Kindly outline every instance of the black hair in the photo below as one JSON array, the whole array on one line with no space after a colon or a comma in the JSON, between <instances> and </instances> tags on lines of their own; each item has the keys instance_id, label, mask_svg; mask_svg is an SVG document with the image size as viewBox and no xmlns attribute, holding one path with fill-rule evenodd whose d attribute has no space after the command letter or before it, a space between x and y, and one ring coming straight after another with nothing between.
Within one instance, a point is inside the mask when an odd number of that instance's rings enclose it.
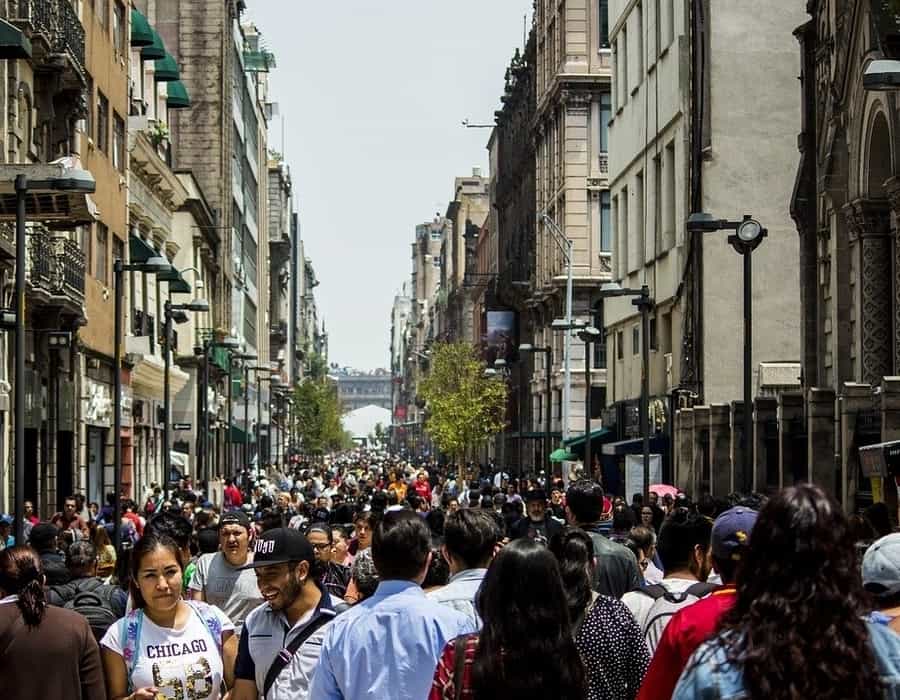
<instances>
[{"instance_id":1,"label":"black hair","mask_svg":"<svg viewBox=\"0 0 900 700\"><path fill-rule=\"evenodd\" d=\"M622 503L614 508L613 514L612 531L619 533L625 533L631 530L635 523L634 511L629 507Z\"/></svg>"},{"instance_id":2,"label":"black hair","mask_svg":"<svg viewBox=\"0 0 900 700\"><path fill-rule=\"evenodd\" d=\"M462 509L447 516L444 526L444 543L449 553L460 560L467 569L486 567L492 557L497 543L501 538L500 530L496 521L491 514L481 510Z\"/></svg>"},{"instance_id":3,"label":"black hair","mask_svg":"<svg viewBox=\"0 0 900 700\"><path fill-rule=\"evenodd\" d=\"M17 604L26 626L35 627L41 623L47 605L44 593L44 576L41 560L38 554L28 546L20 545L0 551L0 590L6 595L18 595Z\"/></svg>"},{"instance_id":4,"label":"black hair","mask_svg":"<svg viewBox=\"0 0 900 700\"><path fill-rule=\"evenodd\" d=\"M88 571L97 561L97 551L93 544L87 540L81 540L70 545L66 551L66 567L72 573L80 573Z\"/></svg>"},{"instance_id":5,"label":"black hair","mask_svg":"<svg viewBox=\"0 0 900 700\"><path fill-rule=\"evenodd\" d=\"M438 538L444 537L446 525L446 513L441 509L435 508L437 509L430 510L425 516L426 525L428 525L433 537Z\"/></svg>"},{"instance_id":6,"label":"black hair","mask_svg":"<svg viewBox=\"0 0 900 700\"><path fill-rule=\"evenodd\" d=\"M333 544L333 535L331 526L324 522L318 522L310 525L307 530L307 535L315 531L325 534L327 537L329 544Z\"/></svg>"},{"instance_id":7,"label":"black hair","mask_svg":"<svg viewBox=\"0 0 900 700\"><path fill-rule=\"evenodd\" d=\"M429 555L431 537L429 529L420 516L410 511L393 511L387 513L374 529L372 543L372 555L380 580L413 580L421 574Z\"/></svg>"},{"instance_id":8,"label":"black hair","mask_svg":"<svg viewBox=\"0 0 900 700\"><path fill-rule=\"evenodd\" d=\"M566 504L578 524L591 524L599 521L603 513L604 492L602 486L588 479L579 479L570 485L566 493Z\"/></svg>"},{"instance_id":9,"label":"black hair","mask_svg":"<svg viewBox=\"0 0 900 700\"><path fill-rule=\"evenodd\" d=\"M432 550L432 554L428 569L424 580L421 587L424 589L447 585L450 575L449 565L441 555L440 550Z\"/></svg>"},{"instance_id":10,"label":"black hair","mask_svg":"<svg viewBox=\"0 0 900 700\"><path fill-rule=\"evenodd\" d=\"M144 600L137 582L143 557L158 548L168 549L183 572L184 566L181 562L181 549L177 541L168 535L153 533L147 536L146 531L144 535L135 545L131 553L131 567L129 585L129 591L131 595L134 609L143 609L146 605L146 601Z\"/></svg>"},{"instance_id":11,"label":"black hair","mask_svg":"<svg viewBox=\"0 0 900 700\"><path fill-rule=\"evenodd\" d=\"M173 540L179 548L186 549L190 546L193 530L191 524L183 515L170 511L163 511L151 519L144 528L143 536L164 536ZM188 562L181 562L183 568Z\"/></svg>"},{"instance_id":12,"label":"black hair","mask_svg":"<svg viewBox=\"0 0 900 700\"><path fill-rule=\"evenodd\" d=\"M710 519L700 514L691 512L685 509L675 509L664 522L658 535L657 550L664 570L667 574L671 571L689 566L695 546L699 545L704 551L709 548L712 528L712 523Z\"/></svg>"},{"instance_id":13,"label":"black hair","mask_svg":"<svg viewBox=\"0 0 900 700\"><path fill-rule=\"evenodd\" d=\"M212 553L217 552L219 547L219 529L215 527L200 529L197 533L197 546L199 554Z\"/></svg>"},{"instance_id":14,"label":"black hair","mask_svg":"<svg viewBox=\"0 0 900 700\"><path fill-rule=\"evenodd\" d=\"M591 574L594 568L594 547L590 536L582 530L571 528L555 534L550 540L549 548L555 557L559 566L570 616L573 621L582 617L592 599Z\"/></svg>"},{"instance_id":15,"label":"black hair","mask_svg":"<svg viewBox=\"0 0 900 700\"><path fill-rule=\"evenodd\" d=\"M585 668L574 642L568 606L557 562L548 549L529 538L513 540L497 555L488 571L476 600L476 608L484 622L472 666L472 687L475 697L496 700L517 700L521 698L553 697L557 700L580 700L586 696Z\"/></svg>"}]
</instances>

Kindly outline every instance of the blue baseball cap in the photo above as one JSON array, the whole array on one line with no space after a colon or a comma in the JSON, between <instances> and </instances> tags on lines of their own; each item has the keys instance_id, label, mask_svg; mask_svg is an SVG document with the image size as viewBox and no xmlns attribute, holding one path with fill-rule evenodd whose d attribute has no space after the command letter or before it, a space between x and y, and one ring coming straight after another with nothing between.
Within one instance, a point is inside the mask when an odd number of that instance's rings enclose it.
<instances>
[{"instance_id":1,"label":"blue baseball cap","mask_svg":"<svg viewBox=\"0 0 900 700\"><path fill-rule=\"evenodd\" d=\"M714 521L711 538L712 555L718 559L726 559L739 560L744 549L749 546L751 532L758 516L757 511L743 506L737 506L725 511Z\"/></svg>"}]
</instances>

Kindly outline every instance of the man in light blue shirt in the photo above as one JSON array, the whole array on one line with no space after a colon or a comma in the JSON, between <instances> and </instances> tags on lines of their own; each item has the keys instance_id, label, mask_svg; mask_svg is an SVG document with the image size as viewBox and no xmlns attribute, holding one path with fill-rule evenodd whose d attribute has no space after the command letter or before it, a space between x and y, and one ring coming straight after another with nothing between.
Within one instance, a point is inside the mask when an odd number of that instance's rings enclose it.
<instances>
[{"instance_id":1,"label":"man in light blue shirt","mask_svg":"<svg viewBox=\"0 0 900 700\"><path fill-rule=\"evenodd\" d=\"M465 614L476 628L480 630L482 623L475 606L475 599L501 536L500 529L491 512L479 509L463 509L449 515L445 520L443 554L449 565L451 576L447 585L428 594L430 599Z\"/></svg>"},{"instance_id":2,"label":"man in light blue shirt","mask_svg":"<svg viewBox=\"0 0 900 700\"><path fill-rule=\"evenodd\" d=\"M467 616L427 598L420 586L425 577L430 561L430 531L422 519L411 511L387 512L373 533L372 554L380 582L374 595L334 620L327 628L318 664L310 688L310 698L317 700L424 700L428 695L437 663L446 644L457 636L474 632L478 629Z\"/></svg>"}]
</instances>

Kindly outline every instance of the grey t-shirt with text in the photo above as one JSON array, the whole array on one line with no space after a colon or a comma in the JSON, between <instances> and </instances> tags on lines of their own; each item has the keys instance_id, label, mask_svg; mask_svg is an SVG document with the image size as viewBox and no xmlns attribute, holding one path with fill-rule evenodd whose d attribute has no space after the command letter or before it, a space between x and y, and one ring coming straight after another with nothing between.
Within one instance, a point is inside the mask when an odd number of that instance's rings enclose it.
<instances>
[{"instance_id":1,"label":"grey t-shirt with text","mask_svg":"<svg viewBox=\"0 0 900 700\"><path fill-rule=\"evenodd\" d=\"M189 585L190 589L204 592L206 602L220 608L233 621L237 634L240 635L244 620L251 611L264 602L258 588L255 572L252 568L241 571L230 565L222 552L212 554L204 554L198 560Z\"/></svg>"}]
</instances>

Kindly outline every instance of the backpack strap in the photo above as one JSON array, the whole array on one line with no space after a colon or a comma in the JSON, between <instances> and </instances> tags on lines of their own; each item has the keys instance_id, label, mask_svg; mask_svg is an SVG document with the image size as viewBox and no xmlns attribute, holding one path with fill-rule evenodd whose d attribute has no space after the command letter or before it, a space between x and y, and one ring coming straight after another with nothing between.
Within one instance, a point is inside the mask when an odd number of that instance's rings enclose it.
<instances>
[{"instance_id":1,"label":"backpack strap","mask_svg":"<svg viewBox=\"0 0 900 700\"><path fill-rule=\"evenodd\" d=\"M221 657L223 646L222 637L223 629L218 617L214 613L211 605L198 601L185 601L202 621L208 633L212 638Z\"/></svg>"},{"instance_id":2,"label":"backpack strap","mask_svg":"<svg viewBox=\"0 0 900 700\"><path fill-rule=\"evenodd\" d=\"M319 629L334 618L333 612L326 609L319 608L316 617L309 622L304 629L283 648L279 652L273 661L266 674L262 696L265 698L280 674L291 662L294 656L303 644Z\"/></svg>"},{"instance_id":3,"label":"backpack strap","mask_svg":"<svg viewBox=\"0 0 900 700\"><path fill-rule=\"evenodd\" d=\"M143 620L143 610L137 609L121 619L120 640L122 640L122 654L126 665L129 693L134 691L132 676L137 663L140 651L139 642Z\"/></svg>"},{"instance_id":4,"label":"backpack strap","mask_svg":"<svg viewBox=\"0 0 900 700\"><path fill-rule=\"evenodd\" d=\"M666 596L669 591L666 587L661 584L651 584L637 589L634 591L649 597L655 601Z\"/></svg>"},{"instance_id":5,"label":"backpack strap","mask_svg":"<svg viewBox=\"0 0 900 700\"><path fill-rule=\"evenodd\" d=\"M698 582L693 584L685 590L685 594L699 598L703 598L717 588L716 584L712 584L705 582Z\"/></svg>"}]
</instances>

